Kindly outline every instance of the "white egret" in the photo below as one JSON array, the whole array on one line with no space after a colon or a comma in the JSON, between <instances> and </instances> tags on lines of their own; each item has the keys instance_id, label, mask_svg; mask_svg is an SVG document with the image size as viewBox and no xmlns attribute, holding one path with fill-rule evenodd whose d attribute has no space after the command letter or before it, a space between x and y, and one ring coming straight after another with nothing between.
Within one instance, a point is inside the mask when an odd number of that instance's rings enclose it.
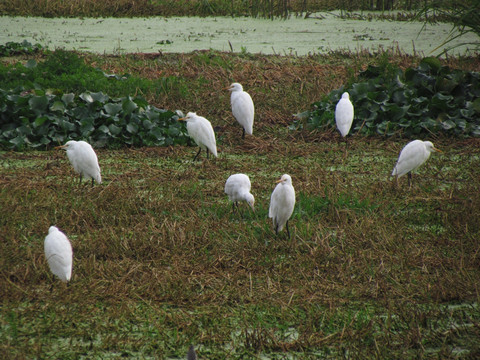
<instances>
[{"instance_id":1,"label":"white egret","mask_svg":"<svg viewBox=\"0 0 480 360\"><path fill-rule=\"evenodd\" d=\"M232 112L234 116L238 122L243 128L242 139L245 137L245 133L252 135L253 131L254 115L254 105L253 101L251 97L247 92L243 91L242 85L238 83L233 83L227 88L231 93L231 102Z\"/></svg>"},{"instance_id":2,"label":"white egret","mask_svg":"<svg viewBox=\"0 0 480 360\"><path fill-rule=\"evenodd\" d=\"M56 147L58 149L62 149L66 150L67 155L74 169L80 176L80 184L83 178L92 179L92 187L95 180L99 185L102 181L101 178L100 169L97 156L91 145L84 141L78 141L70 140L64 145Z\"/></svg>"},{"instance_id":3,"label":"white egret","mask_svg":"<svg viewBox=\"0 0 480 360\"><path fill-rule=\"evenodd\" d=\"M415 140L408 143L401 151L397 162L393 170L391 175L396 177L398 182L398 178L408 173L409 185L411 185L412 174L410 174L428 160L432 151L442 152L436 148L435 148L432 142L419 140Z\"/></svg>"},{"instance_id":4,"label":"white egret","mask_svg":"<svg viewBox=\"0 0 480 360\"><path fill-rule=\"evenodd\" d=\"M202 148L206 150L208 159L209 151L216 157L218 157L217 152L215 134L212 126L210 122L205 118L197 115L193 112L189 112L186 117L178 119L181 121L186 121L187 125L186 125L189 136L192 137L195 142L200 148L193 160L194 162L202 150Z\"/></svg>"},{"instance_id":5,"label":"white egret","mask_svg":"<svg viewBox=\"0 0 480 360\"><path fill-rule=\"evenodd\" d=\"M349 132L352 125L353 120L354 116L354 108L352 103L349 98L349 92L344 92L341 98L337 104L335 110L335 117L336 125L342 136L342 137L346 137Z\"/></svg>"},{"instance_id":6,"label":"white egret","mask_svg":"<svg viewBox=\"0 0 480 360\"><path fill-rule=\"evenodd\" d=\"M250 193L251 187L251 183L249 178L246 174L232 174L227 180L225 184L225 192L228 196L230 201L232 201L232 207L235 212L235 205L238 210L238 201L246 201L254 212L254 204L255 200L253 195Z\"/></svg>"},{"instance_id":7,"label":"white egret","mask_svg":"<svg viewBox=\"0 0 480 360\"><path fill-rule=\"evenodd\" d=\"M187 353L187 360L197 360L197 356L194 347L194 345L190 345L189 349Z\"/></svg>"},{"instance_id":8,"label":"white egret","mask_svg":"<svg viewBox=\"0 0 480 360\"><path fill-rule=\"evenodd\" d=\"M55 226L51 226L44 242L44 248L45 256L49 265L51 272L55 275L60 278L61 281L66 282L70 280L72 271L72 267L73 253L71 244L66 235Z\"/></svg>"},{"instance_id":9,"label":"white egret","mask_svg":"<svg viewBox=\"0 0 480 360\"><path fill-rule=\"evenodd\" d=\"M288 221L293 212L295 203L295 191L292 185L291 175L285 174L277 181L277 185L272 193L269 210L269 217L272 218L276 235L286 226L288 236L290 239L290 234L288 226Z\"/></svg>"}]
</instances>

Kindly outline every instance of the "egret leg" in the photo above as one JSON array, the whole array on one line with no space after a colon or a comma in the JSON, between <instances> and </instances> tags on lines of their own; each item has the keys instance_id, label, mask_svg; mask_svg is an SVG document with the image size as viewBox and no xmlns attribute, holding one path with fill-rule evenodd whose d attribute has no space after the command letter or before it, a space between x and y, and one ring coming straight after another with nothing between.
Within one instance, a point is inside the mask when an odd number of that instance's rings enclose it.
<instances>
[{"instance_id":1,"label":"egret leg","mask_svg":"<svg viewBox=\"0 0 480 360\"><path fill-rule=\"evenodd\" d=\"M345 151L344 156L346 159L348 152L348 138L346 135L345 140Z\"/></svg>"},{"instance_id":2,"label":"egret leg","mask_svg":"<svg viewBox=\"0 0 480 360\"><path fill-rule=\"evenodd\" d=\"M286 228L288 236L289 240L290 238L290 233L288 223L288 219L286 223Z\"/></svg>"},{"instance_id":3,"label":"egret leg","mask_svg":"<svg viewBox=\"0 0 480 360\"><path fill-rule=\"evenodd\" d=\"M207 147L206 151L207 155L207 159L209 159L209 151Z\"/></svg>"},{"instance_id":4,"label":"egret leg","mask_svg":"<svg viewBox=\"0 0 480 360\"><path fill-rule=\"evenodd\" d=\"M412 175L410 171L408 174L408 178L409 188L410 188L413 182L412 177Z\"/></svg>"},{"instance_id":5,"label":"egret leg","mask_svg":"<svg viewBox=\"0 0 480 360\"><path fill-rule=\"evenodd\" d=\"M243 129L242 138L243 140L245 137L245 129Z\"/></svg>"},{"instance_id":6,"label":"egret leg","mask_svg":"<svg viewBox=\"0 0 480 360\"><path fill-rule=\"evenodd\" d=\"M81 173L79 176L79 185L81 185L83 176L82 175Z\"/></svg>"},{"instance_id":7,"label":"egret leg","mask_svg":"<svg viewBox=\"0 0 480 360\"><path fill-rule=\"evenodd\" d=\"M199 150L193 160L194 162L196 160L199 155L201 151L201 147L200 146Z\"/></svg>"}]
</instances>

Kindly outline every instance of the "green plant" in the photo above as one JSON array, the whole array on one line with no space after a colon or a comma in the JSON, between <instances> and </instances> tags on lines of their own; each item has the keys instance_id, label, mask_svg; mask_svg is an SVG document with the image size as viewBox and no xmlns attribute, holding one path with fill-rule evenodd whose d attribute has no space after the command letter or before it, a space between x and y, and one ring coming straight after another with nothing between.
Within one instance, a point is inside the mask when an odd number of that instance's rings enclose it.
<instances>
[{"instance_id":1,"label":"green plant","mask_svg":"<svg viewBox=\"0 0 480 360\"><path fill-rule=\"evenodd\" d=\"M72 92L62 95L49 93L40 89L25 93L23 88L18 88L14 90L0 90L0 146L20 150L28 147L45 149L65 142L70 139L85 139L97 147L130 145L137 146L163 146L177 144L186 144L189 140L184 125L179 124L177 114L166 110L162 110L150 105L143 98L135 97L111 98L101 92L93 93L85 92L76 97Z\"/></svg>"},{"instance_id":2,"label":"green plant","mask_svg":"<svg viewBox=\"0 0 480 360\"><path fill-rule=\"evenodd\" d=\"M370 66L360 74L356 82L348 87L342 87L331 92L321 101L313 104L314 109L305 113L309 127L320 129L335 127L334 113L336 104L344 91L348 91L355 107L355 117L352 130L365 135L402 136L410 138L441 133L448 135L467 136L480 136L480 90L480 73L463 71L442 66L436 58L424 58L417 68L408 68L404 72L399 68L393 69L390 64L383 66ZM302 128L302 122L296 121L291 128Z\"/></svg>"},{"instance_id":3,"label":"green plant","mask_svg":"<svg viewBox=\"0 0 480 360\"><path fill-rule=\"evenodd\" d=\"M43 49L42 45L38 44L32 45L29 41L24 40L24 41L20 43L16 42L8 42L3 45L0 45L0 56L10 56L22 54L31 54L39 52Z\"/></svg>"}]
</instances>

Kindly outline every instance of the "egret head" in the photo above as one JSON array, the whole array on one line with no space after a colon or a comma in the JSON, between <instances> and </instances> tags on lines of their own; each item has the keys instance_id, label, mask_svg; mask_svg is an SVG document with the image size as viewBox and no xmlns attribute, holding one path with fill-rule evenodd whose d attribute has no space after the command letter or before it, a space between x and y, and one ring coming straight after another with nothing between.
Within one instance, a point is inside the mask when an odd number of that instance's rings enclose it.
<instances>
[{"instance_id":1,"label":"egret head","mask_svg":"<svg viewBox=\"0 0 480 360\"><path fill-rule=\"evenodd\" d=\"M233 92L234 91L243 91L243 88L241 84L239 83L233 83L226 89Z\"/></svg>"},{"instance_id":2,"label":"egret head","mask_svg":"<svg viewBox=\"0 0 480 360\"><path fill-rule=\"evenodd\" d=\"M433 143L429 141L424 141L425 147L428 152L430 152L434 151L439 152L441 153L442 151L434 147Z\"/></svg>"},{"instance_id":3,"label":"egret head","mask_svg":"<svg viewBox=\"0 0 480 360\"><path fill-rule=\"evenodd\" d=\"M292 184L292 180L290 175L287 174L283 174L285 175L282 175L280 179L276 182L279 183L286 184L290 184L290 185Z\"/></svg>"},{"instance_id":4,"label":"egret head","mask_svg":"<svg viewBox=\"0 0 480 360\"><path fill-rule=\"evenodd\" d=\"M195 119L197 115L196 114L195 112L188 112L186 116L182 118L177 119L180 121L185 121L187 122Z\"/></svg>"},{"instance_id":5,"label":"egret head","mask_svg":"<svg viewBox=\"0 0 480 360\"><path fill-rule=\"evenodd\" d=\"M49 229L49 234L55 231L59 231L57 227L55 226L50 226Z\"/></svg>"},{"instance_id":6,"label":"egret head","mask_svg":"<svg viewBox=\"0 0 480 360\"><path fill-rule=\"evenodd\" d=\"M342 99L349 99L349 93L348 92L344 92L342 95Z\"/></svg>"},{"instance_id":7,"label":"egret head","mask_svg":"<svg viewBox=\"0 0 480 360\"><path fill-rule=\"evenodd\" d=\"M253 211L255 211L254 206L255 200L254 196L250 193L246 196L246 201L250 207L251 207Z\"/></svg>"},{"instance_id":8,"label":"egret head","mask_svg":"<svg viewBox=\"0 0 480 360\"><path fill-rule=\"evenodd\" d=\"M71 149L74 147L77 142L78 141L71 140L69 141L63 145L55 147L55 149L62 149L66 150Z\"/></svg>"}]
</instances>

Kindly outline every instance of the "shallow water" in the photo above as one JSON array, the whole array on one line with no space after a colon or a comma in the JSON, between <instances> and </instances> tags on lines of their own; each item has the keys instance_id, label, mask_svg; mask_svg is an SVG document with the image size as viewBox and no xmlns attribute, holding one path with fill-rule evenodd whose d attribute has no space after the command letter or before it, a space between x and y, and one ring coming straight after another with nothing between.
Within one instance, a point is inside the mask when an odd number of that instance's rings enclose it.
<instances>
[{"instance_id":1,"label":"shallow water","mask_svg":"<svg viewBox=\"0 0 480 360\"><path fill-rule=\"evenodd\" d=\"M347 49L353 51L364 49L375 51L381 48L399 47L404 53L412 54L416 51L428 55L435 55L441 52L441 48L431 53L447 36L451 30L451 25L447 24L428 25L422 32L423 23L415 22L344 20L331 13L322 13L313 18L304 19L293 17L287 20L273 20L250 18L214 17L210 18L188 17L166 18L155 17L149 18L76 18L4 17L0 18L0 44L10 41L20 42L26 40L32 43L39 43L51 49L61 48L102 53L152 52L190 52L196 50L214 49L221 51L227 51L286 55L291 54L302 55L322 53L332 50ZM459 43L469 41L479 41L477 36L470 34L455 41ZM464 53L467 47L456 49L452 54Z\"/></svg>"}]
</instances>

